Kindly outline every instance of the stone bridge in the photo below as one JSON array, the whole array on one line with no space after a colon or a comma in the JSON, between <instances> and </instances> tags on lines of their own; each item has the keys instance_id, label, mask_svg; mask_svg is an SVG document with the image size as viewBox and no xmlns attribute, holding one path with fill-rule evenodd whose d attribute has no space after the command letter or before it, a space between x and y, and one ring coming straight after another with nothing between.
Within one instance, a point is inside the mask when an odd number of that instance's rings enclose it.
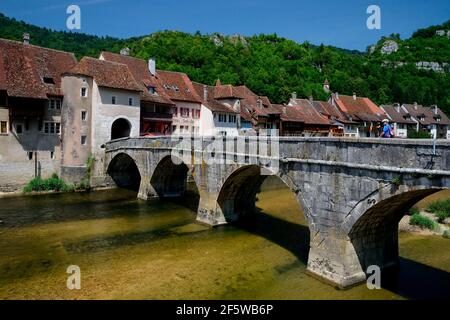
<instances>
[{"instance_id":1,"label":"stone bridge","mask_svg":"<svg viewBox=\"0 0 450 320\"><path fill-rule=\"evenodd\" d=\"M134 186L139 192L138 197L142 199L177 196L184 192L188 177L194 180L200 197L196 221L213 226L229 223L244 216L250 217L255 208L255 197L267 174L275 174L294 192L309 224L310 242L307 270L311 274L341 287L346 287L366 280L367 266L377 265L383 270L398 265L398 223L411 206L423 198L442 189L450 188L450 141L384 139L318 138L280 137L274 142L268 138L248 137L223 138L156 137L152 138L129 138L111 141L105 145L104 171L118 186Z\"/></svg>"}]
</instances>

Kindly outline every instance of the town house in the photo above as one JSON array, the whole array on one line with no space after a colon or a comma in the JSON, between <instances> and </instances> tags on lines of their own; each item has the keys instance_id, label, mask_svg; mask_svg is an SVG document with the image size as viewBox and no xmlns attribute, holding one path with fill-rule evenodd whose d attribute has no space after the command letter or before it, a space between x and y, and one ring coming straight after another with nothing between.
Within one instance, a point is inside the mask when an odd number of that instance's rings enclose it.
<instances>
[{"instance_id":1,"label":"town house","mask_svg":"<svg viewBox=\"0 0 450 320\"><path fill-rule=\"evenodd\" d=\"M205 136L238 136L238 125L240 118L239 112L231 107L214 99L214 87L194 82L193 85L198 95L202 98L202 102L200 124L200 135Z\"/></svg>"},{"instance_id":2,"label":"town house","mask_svg":"<svg viewBox=\"0 0 450 320\"><path fill-rule=\"evenodd\" d=\"M374 103L368 97L358 97L355 92L352 96L342 95L336 92L331 95L328 102L333 106L338 108L343 115L350 123L344 124L344 135L350 137L379 137L379 131L377 127L381 122L387 116L383 110Z\"/></svg>"},{"instance_id":3,"label":"town house","mask_svg":"<svg viewBox=\"0 0 450 320\"><path fill-rule=\"evenodd\" d=\"M413 119L417 123L416 127L416 131L420 131L420 130L429 132L433 138L440 139L450 139L450 119L436 105L430 107L426 107L417 103L412 104L403 104L402 107Z\"/></svg>"},{"instance_id":4,"label":"town house","mask_svg":"<svg viewBox=\"0 0 450 320\"><path fill-rule=\"evenodd\" d=\"M153 136L168 135L172 133L173 112L175 104L170 98L163 87L163 85L156 75L156 61L153 59L145 60L136 58L129 56L129 49L126 48L121 50L120 54L108 52L102 52L99 59L121 63L127 65L135 80L140 85L142 90L140 98L141 115L140 122L140 136Z\"/></svg>"},{"instance_id":5,"label":"town house","mask_svg":"<svg viewBox=\"0 0 450 320\"><path fill-rule=\"evenodd\" d=\"M408 138L408 132L417 130L417 126L418 122L412 118L411 114L403 107L398 103L392 105L381 105L380 108L387 114L387 118L394 127L394 136L398 138Z\"/></svg>"},{"instance_id":6,"label":"town house","mask_svg":"<svg viewBox=\"0 0 450 320\"><path fill-rule=\"evenodd\" d=\"M65 98L61 89L61 74L69 70L75 66L76 60L73 54L50 49L43 48L29 44L30 36L24 33L24 43L0 39L0 179L4 182L0 191L11 191L16 190L36 176L48 177L53 173L59 173L60 168L61 128L61 110Z\"/></svg>"},{"instance_id":7,"label":"town house","mask_svg":"<svg viewBox=\"0 0 450 320\"><path fill-rule=\"evenodd\" d=\"M243 133L250 130L271 129L279 129L280 123L280 111L272 106L272 104L268 98L264 96L259 96L253 92L245 85L240 86L224 85L221 84L220 80L217 80L214 90L214 98L218 101L236 110L240 115L240 120L238 124L239 131Z\"/></svg>"},{"instance_id":8,"label":"town house","mask_svg":"<svg viewBox=\"0 0 450 320\"><path fill-rule=\"evenodd\" d=\"M62 79L62 89L66 97L63 104L63 113L62 117L63 127L62 166L61 170L63 178L71 182L79 182L86 176L88 158L93 156L94 162L93 171L91 175L91 180L95 184L96 175L101 175L103 156L102 145L108 141L125 137L138 137L140 132L140 95L143 87L137 83L126 65L120 63L84 57L77 65L68 72L64 73Z\"/></svg>"}]
</instances>

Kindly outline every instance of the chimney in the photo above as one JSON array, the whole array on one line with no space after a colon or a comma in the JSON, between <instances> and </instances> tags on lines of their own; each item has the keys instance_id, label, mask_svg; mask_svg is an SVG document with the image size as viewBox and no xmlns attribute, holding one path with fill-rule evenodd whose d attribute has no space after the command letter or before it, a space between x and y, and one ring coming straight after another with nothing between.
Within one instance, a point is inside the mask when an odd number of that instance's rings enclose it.
<instances>
[{"instance_id":1,"label":"chimney","mask_svg":"<svg viewBox=\"0 0 450 320\"><path fill-rule=\"evenodd\" d=\"M23 33L23 44L24 44L28 45L30 40L30 34L28 33Z\"/></svg>"},{"instance_id":2,"label":"chimney","mask_svg":"<svg viewBox=\"0 0 450 320\"><path fill-rule=\"evenodd\" d=\"M357 93L353 92L353 100L356 100L357 98L356 94Z\"/></svg>"},{"instance_id":3,"label":"chimney","mask_svg":"<svg viewBox=\"0 0 450 320\"><path fill-rule=\"evenodd\" d=\"M313 99L313 96L311 96L313 95L309 96L309 101L311 101L312 103Z\"/></svg>"},{"instance_id":4,"label":"chimney","mask_svg":"<svg viewBox=\"0 0 450 320\"><path fill-rule=\"evenodd\" d=\"M259 97L257 101L257 106L258 108L262 108L262 101Z\"/></svg>"},{"instance_id":5,"label":"chimney","mask_svg":"<svg viewBox=\"0 0 450 320\"><path fill-rule=\"evenodd\" d=\"M435 115L438 115L438 109L437 105L433 105L432 108Z\"/></svg>"},{"instance_id":6,"label":"chimney","mask_svg":"<svg viewBox=\"0 0 450 320\"><path fill-rule=\"evenodd\" d=\"M156 62L154 58L150 58L148 61L148 68L150 73L154 76L156 76Z\"/></svg>"},{"instance_id":7,"label":"chimney","mask_svg":"<svg viewBox=\"0 0 450 320\"><path fill-rule=\"evenodd\" d=\"M400 104L399 103L395 103L394 106L394 107L398 114L399 112L400 114Z\"/></svg>"},{"instance_id":8,"label":"chimney","mask_svg":"<svg viewBox=\"0 0 450 320\"><path fill-rule=\"evenodd\" d=\"M221 86L222 85L220 79L217 79L216 82L215 86Z\"/></svg>"},{"instance_id":9,"label":"chimney","mask_svg":"<svg viewBox=\"0 0 450 320\"><path fill-rule=\"evenodd\" d=\"M127 46L126 48L121 49L120 51L120 55L129 56L130 50Z\"/></svg>"},{"instance_id":10,"label":"chimney","mask_svg":"<svg viewBox=\"0 0 450 320\"><path fill-rule=\"evenodd\" d=\"M294 92L292 94L292 99L295 99L293 100L297 99L297 94L298 93Z\"/></svg>"},{"instance_id":11,"label":"chimney","mask_svg":"<svg viewBox=\"0 0 450 320\"><path fill-rule=\"evenodd\" d=\"M282 111L283 115L286 115L287 113L287 109L286 105L283 105Z\"/></svg>"},{"instance_id":12,"label":"chimney","mask_svg":"<svg viewBox=\"0 0 450 320\"><path fill-rule=\"evenodd\" d=\"M414 102L414 109L417 110L418 106L417 102Z\"/></svg>"},{"instance_id":13,"label":"chimney","mask_svg":"<svg viewBox=\"0 0 450 320\"><path fill-rule=\"evenodd\" d=\"M339 94L337 91L335 94L335 99L338 100L339 98Z\"/></svg>"},{"instance_id":14,"label":"chimney","mask_svg":"<svg viewBox=\"0 0 450 320\"><path fill-rule=\"evenodd\" d=\"M207 101L208 97L208 89L207 85L204 85L203 88L203 100L206 101Z\"/></svg>"}]
</instances>

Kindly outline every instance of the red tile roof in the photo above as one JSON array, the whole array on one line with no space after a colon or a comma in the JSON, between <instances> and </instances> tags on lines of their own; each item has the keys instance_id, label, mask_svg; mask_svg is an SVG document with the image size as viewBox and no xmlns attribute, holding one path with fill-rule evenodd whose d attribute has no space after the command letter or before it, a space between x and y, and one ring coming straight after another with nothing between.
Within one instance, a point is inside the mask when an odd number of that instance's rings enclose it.
<instances>
[{"instance_id":1,"label":"red tile roof","mask_svg":"<svg viewBox=\"0 0 450 320\"><path fill-rule=\"evenodd\" d=\"M409 119L410 114L405 109L400 106L386 105L382 105L381 107L386 113L388 117L391 121L395 123L408 124L415 124L415 122L411 119Z\"/></svg>"},{"instance_id":2,"label":"red tile roof","mask_svg":"<svg viewBox=\"0 0 450 320\"><path fill-rule=\"evenodd\" d=\"M171 101L169 96L167 95L160 82L156 77L149 72L148 67L147 61L129 56L118 54L113 53L105 51L101 53L101 57L106 60L121 63L127 65L130 71L138 84L142 86L141 100L151 102L170 105L174 105L173 101ZM148 89L151 87L155 88L156 94L150 93Z\"/></svg>"},{"instance_id":3,"label":"red tile roof","mask_svg":"<svg viewBox=\"0 0 450 320\"><path fill-rule=\"evenodd\" d=\"M218 101L214 99L214 88L213 86L209 86L199 83L193 82L193 85L195 89L197 94L202 98L202 104L206 107L212 111L216 112L229 113L238 113L233 108ZM206 98L205 100L204 94L205 86L206 88Z\"/></svg>"},{"instance_id":4,"label":"red tile roof","mask_svg":"<svg viewBox=\"0 0 450 320\"><path fill-rule=\"evenodd\" d=\"M350 116L353 120L370 121L377 122L381 120L386 117L385 113L378 106L373 103L370 99L362 97L356 97L356 99L352 96L340 95L332 94L332 101L334 101L336 105L346 116Z\"/></svg>"},{"instance_id":5,"label":"red tile roof","mask_svg":"<svg viewBox=\"0 0 450 320\"><path fill-rule=\"evenodd\" d=\"M188 76L184 73L168 71L157 70L156 75L165 91L164 91L170 98L172 100L200 103L203 101L198 95L194 88L192 83Z\"/></svg>"},{"instance_id":6,"label":"red tile roof","mask_svg":"<svg viewBox=\"0 0 450 320\"><path fill-rule=\"evenodd\" d=\"M312 104L315 109L321 114L332 121L332 122L336 121L342 123L355 123L355 122L348 120L340 110L335 106L327 102L323 101L312 101Z\"/></svg>"},{"instance_id":7,"label":"red tile roof","mask_svg":"<svg viewBox=\"0 0 450 320\"><path fill-rule=\"evenodd\" d=\"M450 119L437 107L437 115L434 111L434 107L425 107L421 105L404 104L403 107L422 125L437 124L445 125L450 124ZM425 120L421 120L421 116L423 116ZM439 121L436 120L440 117L441 120Z\"/></svg>"},{"instance_id":8,"label":"red tile roof","mask_svg":"<svg viewBox=\"0 0 450 320\"><path fill-rule=\"evenodd\" d=\"M135 80L127 66L128 65L109 61L96 59L89 57L85 57L68 73L73 74L85 75L94 78L99 87L104 87L134 91L142 91L142 88Z\"/></svg>"},{"instance_id":9,"label":"red tile roof","mask_svg":"<svg viewBox=\"0 0 450 320\"><path fill-rule=\"evenodd\" d=\"M263 96L258 96L247 87L245 86L220 85L214 87L215 92L214 94L214 98L220 101L220 99L225 99L229 98L240 99L241 110L240 114L242 119L250 122L252 118L261 117L268 117L271 115L279 115L280 111L273 107L270 101L267 97ZM260 104L257 102L260 101Z\"/></svg>"},{"instance_id":10,"label":"red tile roof","mask_svg":"<svg viewBox=\"0 0 450 320\"><path fill-rule=\"evenodd\" d=\"M6 90L8 95L12 97L18 97L42 99L47 99L48 96L57 95L62 95L61 88L61 74L68 71L76 65L76 60L74 54L40 47L32 45L26 45L19 42L2 39L0 39L0 90ZM53 83L44 83L44 78L50 78Z\"/></svg>"},{"instance_id":11,"label":"red tile roof","mask_svg":"<svg viewBox=\"0 0 450 320\"><path fill-rule=\"evenodd\" d=\"M327 116L323 115L314 107L313 102L308 99L291 99L291 103L294 102L295 104L291 106L287 106L287 109L292 108L295 113L297 118L302 120L305 124L316 125L331 125L330 121Z\"/></svg>"},{"instance_id":12,"label":"red tile roof","mask_svg":"<svg viewBox=\"0 0 450 320\"><path fill-rule=\"evenodd\" d=\"M221 85L219 81L219 85L216 83L214 95L214 98L218 99L235 98L240 99L245 97L242 93L239 93L237 87L227 84L229 85Z\"/></svg>"}]
</instances>

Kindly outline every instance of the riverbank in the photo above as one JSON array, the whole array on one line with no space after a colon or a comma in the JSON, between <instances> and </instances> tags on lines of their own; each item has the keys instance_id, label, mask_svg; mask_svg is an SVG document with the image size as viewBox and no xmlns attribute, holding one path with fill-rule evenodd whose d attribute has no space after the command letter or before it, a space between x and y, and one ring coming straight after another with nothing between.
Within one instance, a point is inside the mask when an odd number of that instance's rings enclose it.
<instances>
[{"instance_id":1,"label":"riverbank","mask_svg":"<svg viewBox=\"0 0 450 320\"><path fill-rule=\"evenodd\" d=\"M406 232L428 236L431 235L437 235L442 236L446 230L450 230L450 217L446 218L442 223L438 223L437 217L433 214L427 211L427 208L433 203L437 201L441 201L445 200L450 199L450 190L443 190L425 198L413 206L419 211L421 216L423 216L431 220L436 224L437 228L434 230L423 228L409 223L411 216L405 215L401 220L399 224L399 232Z\"/></svg>"}]
</instances>

